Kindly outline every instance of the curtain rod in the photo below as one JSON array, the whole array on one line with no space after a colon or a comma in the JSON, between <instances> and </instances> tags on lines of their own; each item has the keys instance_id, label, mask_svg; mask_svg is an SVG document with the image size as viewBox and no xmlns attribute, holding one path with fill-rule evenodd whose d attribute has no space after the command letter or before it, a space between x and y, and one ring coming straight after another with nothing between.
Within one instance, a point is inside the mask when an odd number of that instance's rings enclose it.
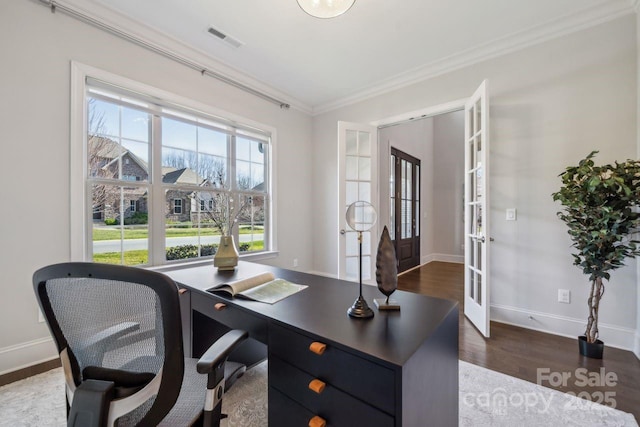
<instances>
[{"instance_id":1,"label":"curtain rod","mask_svg":"<svg viewBox=\"0 0 640 427\"><path fill-rule=\"evenodd\" d=\"M50 7L52 14L59 10L73 17L142 47L197 71L204 75L211 77L268 101L277 105L282 109L289 109L290 105L267 94L259 91L233 79L217 72L208 69L195 62L149 43L144 40L83 13L53 0L39 0L40 3Z\"/></svg>"}]
</instances>

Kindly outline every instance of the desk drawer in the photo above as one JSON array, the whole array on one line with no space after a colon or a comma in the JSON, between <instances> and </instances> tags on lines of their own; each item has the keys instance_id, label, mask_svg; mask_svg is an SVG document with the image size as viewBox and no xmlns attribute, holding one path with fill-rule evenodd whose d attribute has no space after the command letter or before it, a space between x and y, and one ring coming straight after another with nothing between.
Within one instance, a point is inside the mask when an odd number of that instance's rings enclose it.
<instances>
[{"instance_id":1,"label":"desk drawer","mask_svg":"<svg viewBox=\"0 0 640 427\"><path fill-rule=\"evenodd\" d=\"M395 404L396 392L394 371L327 344L323 353L319 355L310 350L310 345L315 342L322 342L321 338L314 339L278 325L271 323L269 331L269 353L274 355L314 377L319 378L337 388L392 415L395 413Z\"/></svg>"},{"instance_id":2,"label":"desk drawer","mask_svg":"<svg viewBox=\"0 0 640 427\"><path fill-rule=\"evenodd\" d=\"M315 414L319 414L331 424L341 426L393 427L394 423L393 417L363 402L336 388L322 378L315 378L273 355L269 360L269 377L271 386L279 390ZM316 388L317 392L310 389L313 380L322 388Z\"/></svg>"},{"instance_id":3,"label":"desk drawer","mask_svg":"<svg viewBox=\"0 0 640 427\"><path fill-rule=\"evenodd\" d=\"M315 416L319 416L319 414L314 414L286 396L273 387L269 387L268 394L268 413L269 425L274 425L278 427L305 427L309 425L309 421ZM331 425L327 423L327 427Z\"/></svg>"},{"instance_id":4,"label":"desk drawer","mask_svg":"<svg viewBox=\"0 0 640 427\"><path fill-rule=\"evenodd\" d=\"M226 326L231 329L239 329L247 331L251 337L263 343L267 343L267 321L245 310L243 310L220 298L213 296L205 298L192 298L192 308L212 319ZM217 304L224 304L222 306Z\"/></svg>"}]
</instances>

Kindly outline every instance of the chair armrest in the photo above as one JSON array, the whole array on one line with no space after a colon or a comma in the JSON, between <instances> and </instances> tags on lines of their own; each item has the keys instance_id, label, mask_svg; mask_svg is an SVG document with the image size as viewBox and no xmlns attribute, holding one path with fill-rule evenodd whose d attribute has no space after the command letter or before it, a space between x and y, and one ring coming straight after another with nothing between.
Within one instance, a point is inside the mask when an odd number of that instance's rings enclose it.
<instances>
[{"instance_id":1,"label":"chair armrest","mask_svg":"<svg viewBox=\"0 0 640 427\"><path fill-rule=\"evenodd\" d=\"M231 330L221 337L215 342L208 349L197 362L197 372L201 374L207 374L213 372L216 367L226 360L231 352L248 337L248 332L241 330Z\"/></svg>"}]
</instances>

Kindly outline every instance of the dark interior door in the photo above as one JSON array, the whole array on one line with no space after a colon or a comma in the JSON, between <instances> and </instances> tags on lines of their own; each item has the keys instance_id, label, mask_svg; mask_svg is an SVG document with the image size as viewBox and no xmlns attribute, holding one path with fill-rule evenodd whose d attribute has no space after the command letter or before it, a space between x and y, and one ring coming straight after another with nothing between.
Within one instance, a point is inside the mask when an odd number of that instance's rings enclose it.
<instances>
[{"instance_id":1,"label":"dark interior door","mask_svg":"<svg viewBox=\"0 0 640 427\"><path fill-rule=\"evenodd\" d=\"M401 272L419 265L420 259L420 160L392 147L391 152L390 177L391 228L390 233L395 246L398 263L398 271Z\"/></svg>"}]
</instances>

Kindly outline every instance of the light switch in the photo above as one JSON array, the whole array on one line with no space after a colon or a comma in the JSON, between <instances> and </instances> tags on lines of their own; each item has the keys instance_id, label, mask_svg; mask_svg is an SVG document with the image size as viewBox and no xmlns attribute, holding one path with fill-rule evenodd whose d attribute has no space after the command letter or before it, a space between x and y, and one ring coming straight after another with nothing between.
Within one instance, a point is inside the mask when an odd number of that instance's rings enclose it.
<instances>
[{"instance_id":1,"label":"light switch","mask_svg":"<svg viewBox=\"0 0 640 427\"><path fill-rule=\"evenodd\" d=\"M516 208L507 208L506 211L506 220L510 221L514 221L517 219L517 215Z\"/></svg>"}]
</instances>

